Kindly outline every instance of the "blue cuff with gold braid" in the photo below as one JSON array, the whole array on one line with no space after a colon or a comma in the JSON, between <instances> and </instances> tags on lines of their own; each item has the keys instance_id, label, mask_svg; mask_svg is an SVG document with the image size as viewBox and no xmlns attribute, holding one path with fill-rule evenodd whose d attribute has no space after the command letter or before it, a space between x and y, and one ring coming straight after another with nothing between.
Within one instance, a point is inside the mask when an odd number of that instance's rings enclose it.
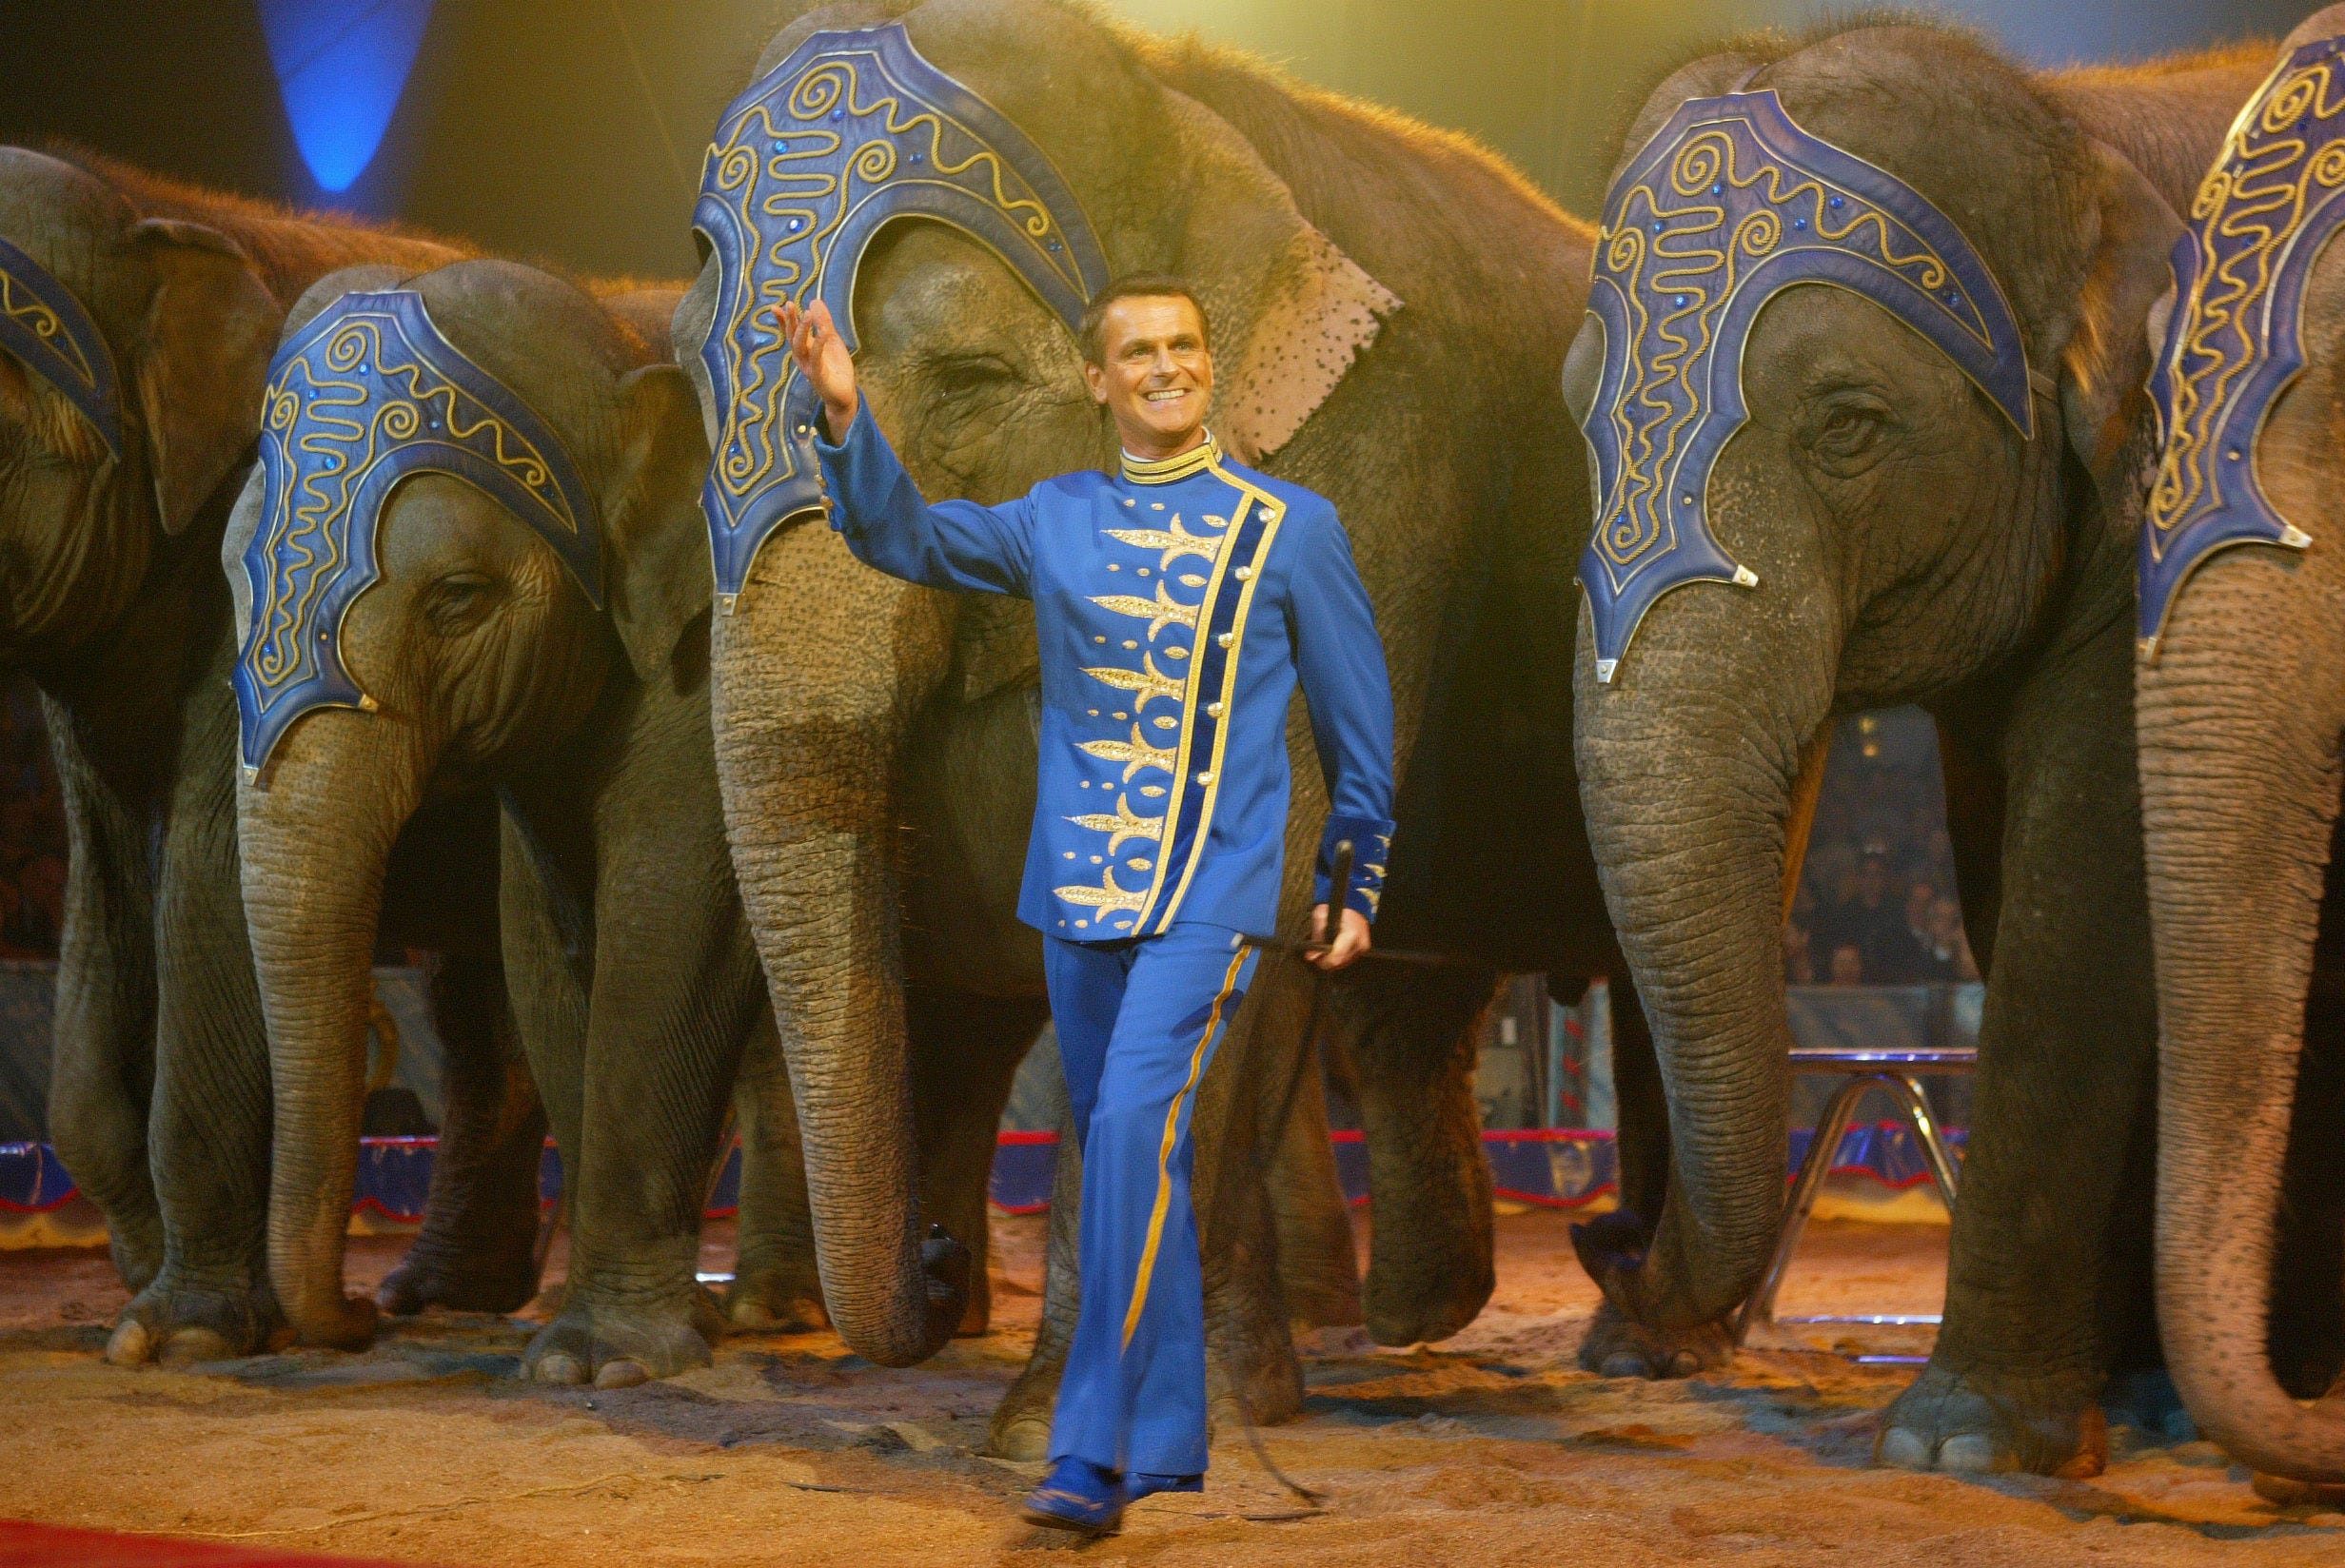
<instances>
[{"instance_id":1,"label":"blue cuff with gold braid","mask_svg":"<svg viewBox=\"0 0 2345 1568\"><path fill-rule=\"evenodd\" d=\"M1331 813L1327 820L1315 867L1313 905L1330 902L1330 884L1338 843L1349 840L1353 848L1352 866L1343 903L1372 921L1377 915L1394 825L1391 820Z\"/></svg>"}]
</instances>

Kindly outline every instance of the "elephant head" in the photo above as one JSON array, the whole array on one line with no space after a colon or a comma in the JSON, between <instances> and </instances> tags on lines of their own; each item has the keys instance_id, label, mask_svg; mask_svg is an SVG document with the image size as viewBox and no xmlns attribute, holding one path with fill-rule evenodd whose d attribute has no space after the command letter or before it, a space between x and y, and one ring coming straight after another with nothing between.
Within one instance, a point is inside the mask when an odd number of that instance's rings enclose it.
<instances>
[{"instance_id":1,"label":"elephant head","mask_svg":"<svg viewBox=\"0 0 2345 1568\"><path fill-rule=\"evenodd\" d=\"M1071 317L1108 274L1175 271L1195 283L1212 316L1221 388L1213 427L1248 461L1277 450L1330 392L1395 302L1298 214L1291 193L1228 122L1158 80L1114 31L1046 0L911 7L842 6L798 20L766 47L749 100L834 43L859 77L837 105L813 100L838 79L776 96L755 138L730 114L703 192L707 265L677 313L677 352L700 388L719 471L708 503L724 538L739 409L762 353L745 310L762 298L726 277L726 245L792 257L772 286L806 284L786 222L841 235L819 285L848 310L870 407L928 497L999 500L1070 469L1112 463L1114 436L1085 394ZM777 530L728 582L722 545L713 654L719 767L737 868L790 1056L830 1316L850 1345L878 1361L907 1360L928 1349L911 1168L895 839L901 741L913 713L938 692L974 701L1032 674L1035 651L1024 605L960 606L864 572L818 521ZM810 198L803 217L780 195L771 234L720 236L707 208L752 187L738 184L782 146L778 121L806 121L798 147L855 148L858 183L925 167L992 170L962 193L906 200L899 222L868 223L887 206ZM975 143L923 141L937 109ZM876 129L860 122L882 100L899 104ZM768 455L784 461L791 433L778 431ZM1022 833L1023 820L1005 809L1000 831ZM856 114L854 143L830 127Z\"/></svg>"},{"instance_id":2,"label":"elephant head","mask_svg":"<svg viewBox=\"0 0 2345 1568\"><path fill-rule=\"evenodd\" d=\"M0 361L0 657L12 660L61 654L116 622L168 539L182 535L248 456L258 428L259 395L285 310L240 245L220 230L186 220L146 216L103 179L61 159L16 147L0 147L0 270L10 294Z\"/></svg>"},{"instance_id":3,"label":"elephant head","mask_svg":"<svg viewBox=\"0 0 2345 1568\"><path fill-rule=\"evenodd\" d=\"M683 629L708 603L705 546L692 500L707 458L689 387L656 344L567 284L517 264L463 262L416 276L384 266L348 269L322 280L296 304L267 401L270 430L222 545L243 645L237 676L246 736L239 810L246 911L269 1035L276 1105L269 1240L271 1280L303 1342L347 1346L371 1334L372 1306L341 1293L342 1239L354 1178L374 950L386 865L402 827L425 800L491 781L578 732L613 678L663 676ZM339 444L337 462L300 467L294 455Z\"/></svg>"},{"instance_id":4,"label":"elephant head","mask_svg":"<svg viewBox=\"0 0 2345 1568\"><path fill-rule=\"evenodd\" d=\"M2345 77L2345 5L2308 17L2281 47L2272 79L2242 113L2204 187L2176 267L2180 289L2151 314L2165 438L2146 506L2137 721L2161 1034L2158 1268L2159 1310L2170 1369L2202 1432L2256 1468L2321 1483L2345 1481L2345 1419L2333 1400L2307 1407L2289 1396L2269 1354L2281 1233L2304 1155L2318 1172L2335 1085L2306 1072L2308 1001L2315 1030L2335 1035L2335 1007L2322 901L2339 808L2339 734L2345 731L2345 512L2338 504L2340 411L2345 411L2345 252L2331 242L2341 216L2333 172L2345 125L2335 110ZM2312 1286L2335 1312L2335 1235L2312 1249L2330 1263ZM2308 1192L2299 1230L2336 1223L2325 1193ZM2247 202L2261 202L2254 225L2233 221Z\"/></svg>"},{"instance_id":5,"label":"elephant head","mask_svg":"<svg viewBox=\"0 0 2345 1568\"><path fill-rule=\"evenodd\" d=\"M1576 746L1587 815L1609 908L1655 1032L1670 1106L1675 1168L1660 1230L1643 1262L1598 1269L1607 1291L1630 1316L1678 1329L1721 1319L1747 1295L1770 1255L1782 1203L1789 1074L1780 944L1789 803L1812 738L1835 713L1947 697L2011 661L2037 641L2087 562L2123 545L2100 515L2099 483L2121 470L2129 395L2146 367L2138 325L2158 285L2178 221L2119 153L2088 138L2020 72L1962 36L1921 27L1867 26L1773 49L1715 54L1679 69L1645 104L1628 134L1625 171L1684 141L1643 196L1616 183L1598 273L1650 259L1653 317L1589 318L1566 364L1565 391L1604 462L1606 429L1626 430L1625 481L1601 494L1576 673ZM1657 432L1623 397L1668 399L1666 338L1695 332L1694 312L1721 346L1700 416ZM1737 141L1725 167L1705 165L1699 100L1747 104L1770 95L1792 127ZM1731 252L1750 282L1737 294L1673 255ZM1696 232L1724 203L1764 203L1714 245ZM1841 247L1801 271L1766 272L1814 234ZM1677 452L1709 454L1706 482L1692 462L1654 479ZM1889 257L1857 257L1875 236L1895 236ZM1625 513L1643 496L1645 533Z\"/></svg>"}]
</instances>

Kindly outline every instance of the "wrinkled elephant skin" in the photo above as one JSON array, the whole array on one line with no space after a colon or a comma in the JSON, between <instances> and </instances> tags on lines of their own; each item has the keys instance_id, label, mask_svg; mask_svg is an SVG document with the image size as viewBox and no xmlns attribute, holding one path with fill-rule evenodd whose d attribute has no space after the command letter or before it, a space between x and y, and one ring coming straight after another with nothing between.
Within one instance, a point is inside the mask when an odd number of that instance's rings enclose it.
<instances>
[{"instance_id":1,"label":"wrinkled elephant skin","mask_svg":"<svg viewBox=\"0 0 2345 1568\"><path fill-rule=\"evenodd\" d=\"M60 961L50 1134L78 1182L105 1212L118 1265L134 1293L108 1347L117 1362L206 1360L257 1350L282 1323L265 1273L264 1238L270 1107L265 1035L238 891L228 598L216 562L222 525L249 463L266 366L289 303L323 272L372 257L431 265L457 253L386 230L296 217L176 186L101 160L0 148L0 232L86 311L117 372L123 449L117 459L58 388L18 360L0 355L0 549L13 564L0 586L0 659L40 686L66 804L70 851ZM542 1118L525 1079L510 1080L496 1023L504 1013L493 925L463 930L465 911L493 912L488 880L433 875L435 892L385 931L394 945L440 947L448 958L438 1020L449 1049L447 1150L406 1272L413 1299L507 1308L526 1299ZM494 818L477 803L456 803L437 823L485 861Z\"/></svg>"},{"instance_id":2,"label":"wrinkled elephant skin","mask_svg":"<svg viewBox=\"0 0 2345 1568\"><path fill-rule=\"evenodd\" d=\"M2097 1399L2110 1370L2155 1356L2146 1278L2154 1007L2130 700L2133 537L2126 501L2141 455L2130 442L2148 359L2141 330L2196 179L2262 68L2227 55L2118 75L2030 78L1965 36L1919 26L1867 25L1695 61L1656 90L1626 138L1634 150L1687 98L1771 89L1799 127L1897 176L1953 220L1994 274L2020 324L2035 382L2031 440L1938 349L1873 302L1838 287L1786 287L1761 307L1740 359L1749 421L1725 444L1708 482L1710 530L1757 585L1690 584L1655 602L1609 685L1597 681L1583 617L1576 734L1582 783L1607 899L1654 1029L1675 1134L1668 1207L1643 1256L1600 1274L1612 1311L1666 1334L1727 1322L1767 1264L1782 1206L1789 1074L1779 935L1789 794L1809 738L1839 714L1918 701L1938 719L1962 905L1988 975L1980 1071L1942 1327L1929 1366L1883 1416L1877 1458L1905 1468L2094 1473L2105 1448ZM1592 325L1575 345L1566 391L1586 413L1603 329Z\"/></svg>"},{"instance_id":3,"label":"wrinkled elephant skin","mask_svg":"<svg viewBox=\"0 0 2345 1568\"><path fill-rule=\"evenodd\" d=\"M337 1344L365 1337L372 1314L342 1295L342 1222L351 1189L368 979L387 847L422 803L437 795L493 783L506 806L503 903L515 1013L562 1154L573 1236L562 1311L530 1342L522 1365L540 1381L621 1386L708 1363L715 1324L694 1282L700 1224L724 1107L745 1044L765 1021L762 987L733 882L716 788L703 650L709 589L696 495L707 457L690 390L664 347L570 284L511 263L463 262L420 274L366 267L325 278L293 310L290 334L345 291L405 288L421 298L439 334L521 401L569 452L599 514L601 609L548 540L484 490L441 472L413 473L389 491L374 525L379 575L340 625L340 655L369 705L315 710L295 720L239 797L246 902L269 1031L277 1103L269 1258L279 1301L305 1341ZM264 511L257 473L232 517L222 547L243 618L250 613L243 559ZM961 1302L947 1289L934 1315L956 1320Z\"/></svg>"},{"instance_id":4,"label":"wrinkled elephant skin","mask_svg":"<svg viewBox=\"0 0 2345 1568\"><path fill-rule=\"evenodd\" d=\"M1399 1343L1455 1333L1491 1288L1488 1186L1470 1093L1471 1032L1500 965L1575 976L1624 970L1601 912L1568 753L1567 628L1554 615L1586 527L1586 470L1550 387L1584 299L1588 236L1498 163L1417 127L1296 92L1246 62L1104 27L1047 4L937 0L901 14L914 46L1031 136L1086 209L1113 272L1176 271L1197 284L1211 315L1224 403L1212 421L1232 451L1335 500L1375 605L1394 683L1404 787L1380 941L1447 948L1486 965L1429 987L1359 971L1333 986L1323 1015L1337 1072L1357 1090L1370 1146L1376 1231L1364 1306L1373 1335ZM812 1170L818 1140L855 1155L863 1174L813 1201L855 1205L857 1251L822 1260L833 1315L852 1343L902 1343L920 1296L908 1250L919 1205L897 1147L910 1113L897 1088L921 1016L895 942L906 874L890 831L902 797L922 794L919 726L1033 679L1031 611L916 590L857 566L829 529L800 524L767 541L732 612L715 617L713 663L719 772L736 864L798 1087ZM860 375L876 416L927 496L999 500L1056 473L1113 461L1113 436L1084 392L1073 336L1015 273L975 242L938 224L883 227L861 261L854 299ZM1202 1092L1196 1188L1218 1364L1262 1420L1291 1414L1299 1396L1277 1270L1314 1227L1265 1195L1258 1171L1271 1150L1309 1142L1281 1112L1315 1117L1317 1068L1297 1038L1310 1009L1302 975L1266 967ZM1074 1303L1063 1249L1054 1249L1036 1358L995 1419L996 1450L1028 1453L1038 1443ZM1297 920L1325 794L1298 715L1286 911ZM724 395L700 365L718 291L713 262L679 310L676 349L712 412ZM820 28L871 25L874 8L843 6L799 19L768 44L762 72ZM981 809L1002 837L1023 839L1032 773ZM1640 1204L1655 1198L1639 1157Z\"/></svg>"},{"instance_id":5,"label":"wrinkled elephant skin","mask_svg":"<svg viewBox=\"0 0 2345 1568\"><path fill-rule=\"evenodd\" d=\"M2345 366L2336 346L2345 313L2345 255L2332 243L2314 261L2301 296L2305 366L2266 413L2251 457L2268 507L2313 540L2301 552L2256 545L2211 554L2175 595L2158 652L2138 664L2138 722L2150 904L2158 961L2160 1050L2158 1283L2164 1343L2176 1382L2202 1433L2259 1470L2330 1487L2345 1482L2345 1402L2319 1397L2339 1370L2339 1241L2345 1241L2345 1173L2338 1170L2345 901L2337 892L2338 738L2345 722L2345 579L2335 545L2344 525L2335 421ZM2345 7L2333 6L2306 20L2264 63L2265 69L2302 44L2345 32ZM2152 320L2160 349L2172 297Z\"/></svg>"}]
</instances>

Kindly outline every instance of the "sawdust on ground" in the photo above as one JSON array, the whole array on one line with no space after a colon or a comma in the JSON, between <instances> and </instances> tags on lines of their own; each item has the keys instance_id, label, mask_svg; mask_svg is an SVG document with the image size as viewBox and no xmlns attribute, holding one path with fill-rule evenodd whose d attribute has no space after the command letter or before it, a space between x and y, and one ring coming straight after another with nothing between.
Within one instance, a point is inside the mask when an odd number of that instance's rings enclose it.
<instances>
[{"instance_id":1,"label":"sawdust on ground","mask_svg":"<svg viewBox=\"0 0 2345 1568\"><path fill-rule=\"evenodd\" d=\"M1015 1525L1011 1510L1038 1470L980 1457L988 1415L1031 1343L1042 1221L996 1221L996 1329L911 1371L879 1369L822 1335L730 1340L711 1368L632 1391L544 1390L513 1379L528 1323L438 1314L394 1328L370 1353L266 1356L188 1371L116 1371L98 1354L122 1293L100 1252L0 1253L0 1516L463 1568L639 1568L746 1562L909 1565L1028 1562L1063 1541ZM1278 1464L1325 1501L1308 1506L1269 1479L1238 1432L1218 1433L1208 1492L1135 1506L1122 1537L1081 1549L1093 1558L1166 1564L1641 1565L1686 1563L2048 1568L2070 1564L2269 1565L2345 1562L2345 1516L2266 1503L2213 1446L2119 1425L2112 1467L2094 1481L1913 1476L1867 1466L1873 1421L1911 1368L1854 1362L1812 1335L1842 1333L1842 1350L1916 1351L1927 1329L1803 1330L1819 1348L1746 1349L1728 1373L1662 1385L1595 1378L1571 1360L1595 1297L1570 1254L1564 1216L1533 1211L1500 1218L1499 1289L1471 1329L1441 1345L1388 1351L1324 1330L1309 1360L1306 1417L1263 1435ZM1928 1313L1943 1288L1942 1226L1841 1223L1816 1225L1779 1311ZM397 1259L400 1242L354 1243L352 1283L368 1285ZM721 1267L728 1238L712 1234L707 1262Z\"/></svg>"}]
</instances>

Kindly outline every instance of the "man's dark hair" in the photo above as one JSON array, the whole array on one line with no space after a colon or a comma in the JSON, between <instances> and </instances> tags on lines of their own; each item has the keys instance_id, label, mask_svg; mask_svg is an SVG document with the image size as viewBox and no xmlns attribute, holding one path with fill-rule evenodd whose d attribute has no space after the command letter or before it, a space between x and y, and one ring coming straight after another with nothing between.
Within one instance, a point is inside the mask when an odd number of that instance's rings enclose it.
<instances>
[{"instance_id":1,"label":"man's dark hair","mask_svg":"<svg viewBox=\"0 0 2345 1568\"><path fill-rule=\"evenodd\" d=\"M1207 311L1192 285L1181 278L1167 274L1133 274L1112 281L1095 294L1087 304L1077 334L1085 363L1103 364L1105 349L1102 332L1106 309L1118 301L1138 298L1180 298L1189 302L1195 310L1210 349L1211 326Z\"/></svg>"}]
</instances>

